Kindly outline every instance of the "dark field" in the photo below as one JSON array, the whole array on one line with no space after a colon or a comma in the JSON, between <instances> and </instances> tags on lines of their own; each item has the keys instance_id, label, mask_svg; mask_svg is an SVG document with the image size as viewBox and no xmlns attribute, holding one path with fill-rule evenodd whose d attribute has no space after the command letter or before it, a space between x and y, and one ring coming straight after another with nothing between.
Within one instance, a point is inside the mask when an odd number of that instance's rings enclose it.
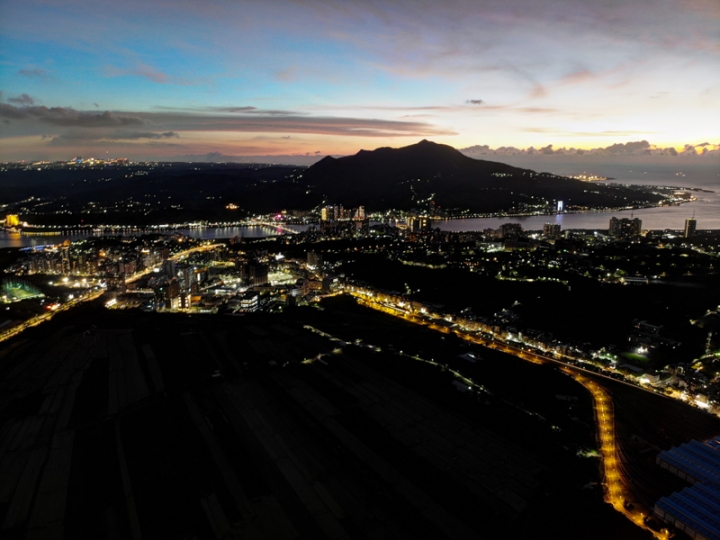
<instances>
[{"instance_id":1,"label":"dark field","mask_svg":"<svg viewBox=\"0 0 720 540\"><path fill-rule=\"evenodd\" d=\"M234 318L196 317L106 311L98 306L84 306L30 331L0 348L0 524L3 538L532 538L644 538L648 537L603 503L599 487L584 487L599 480L599 461L577 456L577 451L595 444L590 398L580 386L551 367L530 365L495 351L473 348L455 339L359 307L345 297L323 303L325 310L299 309L280 315L257 314ZM666 429L673 441L713 431L696 410L681 406ZM412 359L410 354L458 369L485 387L486 393L458 392L448 370ZM643 427L646 414L644 397L635 391L622 422ZM359 345L343 346L303 327L310 326ZM473 364L457 356L472 350L483 357ZM560 401L555 395L574 396L578 402ZM616 413L620 418L625 402L617 402ZM382 352L373 351L362 344L380 345ZM321 362L300 363L320 355Z\"/></svg>"}]
</instances>

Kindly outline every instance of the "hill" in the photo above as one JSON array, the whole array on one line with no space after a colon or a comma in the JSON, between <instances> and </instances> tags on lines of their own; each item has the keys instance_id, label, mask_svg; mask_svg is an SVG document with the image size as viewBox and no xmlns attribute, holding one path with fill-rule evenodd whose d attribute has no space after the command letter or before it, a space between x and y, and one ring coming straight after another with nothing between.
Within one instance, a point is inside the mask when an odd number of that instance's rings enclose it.
<instances>
[{"instance_id":1,"label":"hill","mask_svg":"<svg viewBox=\"0 0 720 540\"><path fill-rule=\"evenodd\" d=\"M308 190L331 202L352 206L365 205L375 209L394 208L406 209L431 205L447 209L466 209L479 212L489 212L532 205L551 204L555 200L563 200L566 206L583 207L620 207L659 201L659 197L624 187L592 184L547 173L540 173L497 162L473 159L448 146L424 140L416 144L396 149L382 148L372 151L362 150L355 155L341 158L327 157L309 168L301 177Z\"/></svg>"}]
</instances>

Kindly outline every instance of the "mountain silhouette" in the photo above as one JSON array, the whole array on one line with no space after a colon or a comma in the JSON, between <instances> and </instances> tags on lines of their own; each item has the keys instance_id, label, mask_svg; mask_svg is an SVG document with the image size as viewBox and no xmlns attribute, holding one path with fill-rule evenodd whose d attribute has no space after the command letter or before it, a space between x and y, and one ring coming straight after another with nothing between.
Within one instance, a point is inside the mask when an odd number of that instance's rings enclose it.
<instances>
[{"instance_id":1,"label":"mountain silhouette","mask_svg":"<svg viewBox=\"0 0 720 540\"><path fill-rule=\"evenodd\" d=\"M302 182L313 195L320 195L328 202L352 207L362 205L377 209L397 208L406 209L427 206L430 202L445 209L466 209L478 212L488 212L508 209L522 203L529 205L561 199L566 205L596 207L620 207L658 199L625 187L592 184L547 173L539 173L497 162L473 159L464 155L450 146L423 140L416 144L400 148L381 148L372 151L362 150L354 155L340 158L326 157L309 168L302 174Z\"/></svg>"}]
</instances>

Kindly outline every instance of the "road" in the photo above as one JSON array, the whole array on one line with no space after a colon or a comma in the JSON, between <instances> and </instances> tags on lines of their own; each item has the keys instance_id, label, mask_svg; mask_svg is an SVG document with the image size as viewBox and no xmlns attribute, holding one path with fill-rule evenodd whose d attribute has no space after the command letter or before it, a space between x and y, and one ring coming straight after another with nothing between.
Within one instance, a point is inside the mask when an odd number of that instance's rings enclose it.
<instances>
[{"instance_id":1,"label":"road","mask_svg":"<svg viewBox=\"0 0 720 540\"><path fill-rule=\"evenodd\" d=\"M561 370L588 390L593 397L597 427L597 437L602 457L605 501L612 505L615 510L621 513L636 525L648 531L660 540L665 540L670 536L666 528L658 532L646 526L645 518L650 515L650 510L637 505L631 490L629 481L623 474L615 434L615 423L612 399L605 389L585 375L590 374L596 377L603 377L618 383L622 383L639 390L649 391L635 385L575 366L570 366L562 361L530 351L523 350L500 339L489 340L439 323L440 316L428 313L419 316L384 301L375 301L366 294L361 294L351 289L349 293L358 299L361 304L376 310L392 315L446 334L453 334L466 341L513 355L526 361L541 365L551 363L559 365Z\"/></svg>"},{"instance_id":2,"label":"road","mask_svg":"<svg viewBox=\"0 0 720 540\"><path fill-rule=\"evenodd\" d=\"M102 296L106 290L103 289L80 292L77 297L60 305L56 309L42 313L0 333L0 342L7 340L21 333L28 328L36 326L51 319L54 315L68 310L84 302L94 300ZM195 252L211 250L222 246L225 244L209 244L191 248L175 254L169 260L179 260ZM126 278L126 283L130 283L138 280L150 274L153 270L162 265L155 265L155 266L145 269Z\"/></svg>"}]
</instances>

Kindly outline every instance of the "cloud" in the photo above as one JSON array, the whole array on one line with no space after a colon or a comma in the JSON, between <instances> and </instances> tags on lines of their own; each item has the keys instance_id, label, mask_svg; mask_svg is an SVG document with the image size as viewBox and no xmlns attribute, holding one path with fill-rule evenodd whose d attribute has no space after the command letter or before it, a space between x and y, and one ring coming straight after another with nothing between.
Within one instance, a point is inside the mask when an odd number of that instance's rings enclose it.
<instances>
[{"instance_id":1,"label":"cloud","mask_svg":"<svg viewBox=\"0 0 720 540\"><path fill-rule=\"evenodd\" d=\"M288 68L284 69L275 72L274 77L276 80L284 82L289 82L297 80L298 76L297 73L297 69L293 67Z\"/></svg>"},{"instance_id":2,"label":"cloud","mask_svg":"<svg viewBox=\"0 0 720 540\"><path fill-rule=\"evenodd\" d=\"M152 66L138 61L135 66L131 68L123 68L112 65L107 65L104 71L106 76L111 77L134 76L144 78L158 84L177 84L184 85L191 84L186 80L173 77L162 71Z\"/></svg>"},{"instance_id":3,"label":"cloud","mask_svg":"<svg viewBox=\"0 0 720 540\"><path fill-rule=\"evenodd\" d=\"M8 98L8 102L26 106L30 105L34 105L35 101L32 97L25 93L24 93L17 97Z\"/></svg>"},{"instance_id":4,"label":"cloud","mask_svg":"<svg viewBox=\"0 0 720 540\"><path fill-rule=\"evenodd\" d=\"M552 144L538 149L531 147L523 149L514 147L501 147L493 149L486 145L476 145L458 150L469 157L492 156L545 155L602 155L618 157L625 156L720 156L720 144L703 143L695 145L687 144L678 152L674 147L662 147L654 145L645 140L625 143L617 143L604 147L590 149L564 148L555 149Z\"/></svg>"},{"instance_id":5,"label":"cloud","mask_svg":"<svg viewBox=\"0 0 720 540\"><path fill-rule=\"evenodd\" d=\"M586 69L581 69L571 73L559 79L558 84L574 84L583 83L587 82L596 78L596 75Z\"/></svg>"},{"instance_id":6,"label":"cloud","mask_svg":"<svg viewBox=\"0 0 720 540\"><path fill-rule=\"evenodd\" d=\"M621 154L628 155L635 154L639 152L643 152L650 149L650 143L644 139L643 141L629 142L624 144L620 143L614 144L605 148L605 152L612 154Z\"/></svg>"},{"instance_id":7,"label":"cloud","mask_svg":"<svg viewBox=\"0 0 720 540\"><path fill-rule=\"evenodd\" d=\"M137 148L137 142L130 141L145 141L145 144L168 146L178 146L168 142L156 142L159 141L167 141L179 137L178 133L170 132L163 133L143 132L132 132L126 133L120 132L107 135L99 135L92 132L72 132L55 136L47 135L42 135L41 140L45 141L47 145L62 147L83 145L86 146L91 146L103 144L122 145L131 145Z\"/></svg>"},{"instance_id":8,"label":"cloud","mask_svg":"<svg viewBox=\"0 0 720 540\"><path fill-rule=\"evenodd\" d=\"M173 131L166 132L159 133L149 132L121 132L106 136L101 138L112 140L128 140L153 139L157 140L161 139L180 138L179 134Z\"/></svg>"},{"instance_id":9,"label":"cloud","mask_svg":"<svg viewBox=\"0 0 720 540\"><path fill-rule=\"evenodd\" d=\"M15 119L33 119L56 126L93 128L140 125L145 122L137 116L129 116L106 111L100 114L81 111L66 107L25 106L17 107L7 104L0 104L0 117ZM24 93L19 100L26 96L31 99Z\"/></svg>"},{"instance_id":10,"label":"cloud","mask_svg":"<svg viewBox=\"0 0 720 540\"><path fill-rule=\"evenodd\" d=\"M296 115L301 114L296 112L281 110L259 109L253 106L218 107L213 107L211 106L196 110L200 111L219 112L231 113L248 114L273 115Z\"/></svg>"},{"instance_id":11,"label":"cloud","mask_svg":"<svg viewBox=\"0 0 720 540\"><path fill-rule=\"evenodd\" d=\"M466 100L466 103L472 105L480 105L484 103L485 102L481 99L470 99Z\"/></svg>"},{"instance_id":12,"label":"cloud","mask_svg":"<svg viewBox=\"0 0 720 540\"><path fill-rule=\"evenodd\" d=\"M17 131L24 130L26 135L46 133L48 129L42 124L71 129L92 129L98 131L90 137L97 139L103 137L114 140L128 137L128 133L135 133L137 138L175 137L184 132L214 132L304 134L341 136L382 137L428 137L457 134L454 130L415 120L400 120L346 117L314 116L287 111L263 110L248 106L195 109L162 109L158 112L80 111L67 107L23 106L22 107L0 102L0 117L18 122ZM126 132L106 132L102 128L125 128L142 125L151 127L152 131ZM68 135L78 137L77 133Z\"/></svg>"},{"instance_id":13,"label":"cloud","mask_svg":"<svg viewBox=\"0 0 720 540\"><path fill-rule=\"evenodd\" d=\"M21 69L17 71L17 74L20 75L32 78L39 77L39 78L48 76L48 71L38 68L32 69Z\"/></svg>"}]
</instances>

